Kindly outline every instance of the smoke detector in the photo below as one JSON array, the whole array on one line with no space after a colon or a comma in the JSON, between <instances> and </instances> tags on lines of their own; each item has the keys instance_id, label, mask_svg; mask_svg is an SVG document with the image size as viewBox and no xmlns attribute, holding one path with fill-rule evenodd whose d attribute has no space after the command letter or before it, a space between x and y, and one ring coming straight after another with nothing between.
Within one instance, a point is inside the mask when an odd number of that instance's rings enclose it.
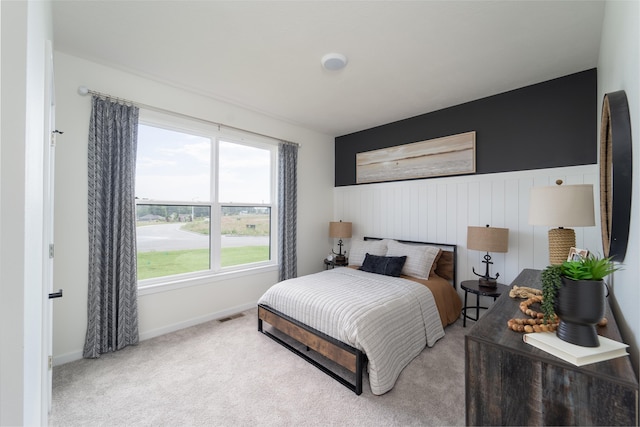
<instances>
[{"instance_id":1,"label":"smoke detector","mask_svg":"<svg viewBox=\"0 0 640 427\"><path fill-rule=\"evenodd\" d=\"M321 62L324 69L331 71L336 71L342 69L346 66L347 62L346 56L338 53L328 53L322 57Z\"/></svg>"}]
</instances>

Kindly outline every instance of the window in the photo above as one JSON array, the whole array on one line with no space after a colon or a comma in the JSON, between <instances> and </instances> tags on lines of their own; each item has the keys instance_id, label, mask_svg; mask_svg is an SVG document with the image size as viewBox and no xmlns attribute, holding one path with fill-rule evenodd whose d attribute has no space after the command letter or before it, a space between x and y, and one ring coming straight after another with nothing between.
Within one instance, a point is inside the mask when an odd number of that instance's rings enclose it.
<instances>
[{"instance_id":1,"label":"window","mask_svg":"<svg viewBox=\"0 0 640 427\"><path fill-rule=\"evenodd\" d=\"M275 178L277 145L249 134L221 130L211 125L141 110L138 139L136 174L136 198L138 273L139 285L155 284L274 264L276 225L274 219Z\"/></svg>"}]
</instances>

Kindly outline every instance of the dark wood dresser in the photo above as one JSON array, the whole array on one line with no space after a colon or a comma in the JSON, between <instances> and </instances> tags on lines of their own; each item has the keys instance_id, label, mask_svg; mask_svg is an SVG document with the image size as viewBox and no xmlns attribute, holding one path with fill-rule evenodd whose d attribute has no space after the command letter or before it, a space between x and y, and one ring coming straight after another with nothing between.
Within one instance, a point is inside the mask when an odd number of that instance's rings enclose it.
<instances>
[{"instance_id":1,"label":"dark wood dresser","mask_svg":"<svg viewBox=\"0 0 640 427\"><path fill-rule=\"evenodd\" d=\"M513 299L505 292L469 331L465 339L466 424L474 425L638 425L638 381L628 356L579 367L573 365L523 342L522 334L507 329L507 321L511 318L527 317L519 310L520 299ZM524 269L511 285L526 286L540 289L540 270ZM622 341L613 315L607 305L608 326L598 328L599 334L618 341Z\"/></svg>"}]
</instances>

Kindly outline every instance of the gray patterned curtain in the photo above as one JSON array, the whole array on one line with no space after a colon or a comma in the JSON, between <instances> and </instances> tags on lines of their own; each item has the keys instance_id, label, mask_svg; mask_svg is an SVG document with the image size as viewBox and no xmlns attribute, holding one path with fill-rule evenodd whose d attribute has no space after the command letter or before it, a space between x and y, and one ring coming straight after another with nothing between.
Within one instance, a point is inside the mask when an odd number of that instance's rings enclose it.
<instances>
[{"instance_id":1,"label":"gray patterned curtain","mask_svg":"<svg viewBox=\"0 0 640 427\"><path fill-rule=\"evenodd\" d=\"M297 276L297 159L298 145L289 143L282 143L279 145L278 196L278 203L279 209L278 226L279 234L278 239L280 269L279 270L279 278L281 281Z\"/></svg>"},{"instance_id":2,"label":"gray patterned curtain","mask_svg":"<svg viewBox=\"0 0 640 427\"><path fill-rule=\"evenodd\" d=\"M89 245L88 310L88 324L83 356L87 358L98 358L100 354L121 349L129 345L138 343L136 247L134 184L137 142L138 108L124 103L93 96L88 143L88 211Z\"/></svg>"}]
</instances>

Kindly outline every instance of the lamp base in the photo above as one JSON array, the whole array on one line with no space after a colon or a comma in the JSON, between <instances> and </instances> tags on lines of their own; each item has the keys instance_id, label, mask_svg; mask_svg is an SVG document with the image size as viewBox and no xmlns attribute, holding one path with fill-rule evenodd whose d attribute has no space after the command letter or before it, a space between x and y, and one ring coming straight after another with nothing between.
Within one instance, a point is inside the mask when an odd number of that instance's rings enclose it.
<instances>
[{"instance_id":1,"label":"lamp base","mask_svg":"<svg viewBox=\"0 0 640 427\"><path fill-rule=\"evenodd\" d=\"M337 265L345 265L346 263L346 257L343 255L339 254L334 257L334 263Z\"/></svg>"},{"instance_id":2,"label":"lamp base","mask_svg":"<svg viewBox=\"0 0 640 427\"><path fill-rule=\"evenodd\" d=\"M479 282L479 286L491 288L495 288L496 286L497 280L500 275L499 273L496 273L495 277L489 276L489 264L494 264L491 261L491 257L488 252L487 252L482 262L486 264L486 270L484 275L481 275L475 272L475 268L472 267L472 271L475 275L479 277L478 282Z\"/></svg>"},{"instance_id":3,"label":"lamp base","mask_svg":"<svg viewBox=\"0 0 640 427\"><path fill-rule=\"evenodd\" d=\"M480 278L479 280L478 278L479 286L487 288L495 288L497 287L497 283L496 279L492 279Z\"/></svg>"},{"instance_id":4,"label":"lamp base","mask_svg":"<svg viewBox=\"0 0 640 427\"><path fill-rule=\"evenodd\" d=\"M575 234L575 230L568 228L557 228L548 230L549 250L549 263L552 265L559 265L567 260L571 247L575 247L576 243Z\"/></svg>"}]
</instances>

